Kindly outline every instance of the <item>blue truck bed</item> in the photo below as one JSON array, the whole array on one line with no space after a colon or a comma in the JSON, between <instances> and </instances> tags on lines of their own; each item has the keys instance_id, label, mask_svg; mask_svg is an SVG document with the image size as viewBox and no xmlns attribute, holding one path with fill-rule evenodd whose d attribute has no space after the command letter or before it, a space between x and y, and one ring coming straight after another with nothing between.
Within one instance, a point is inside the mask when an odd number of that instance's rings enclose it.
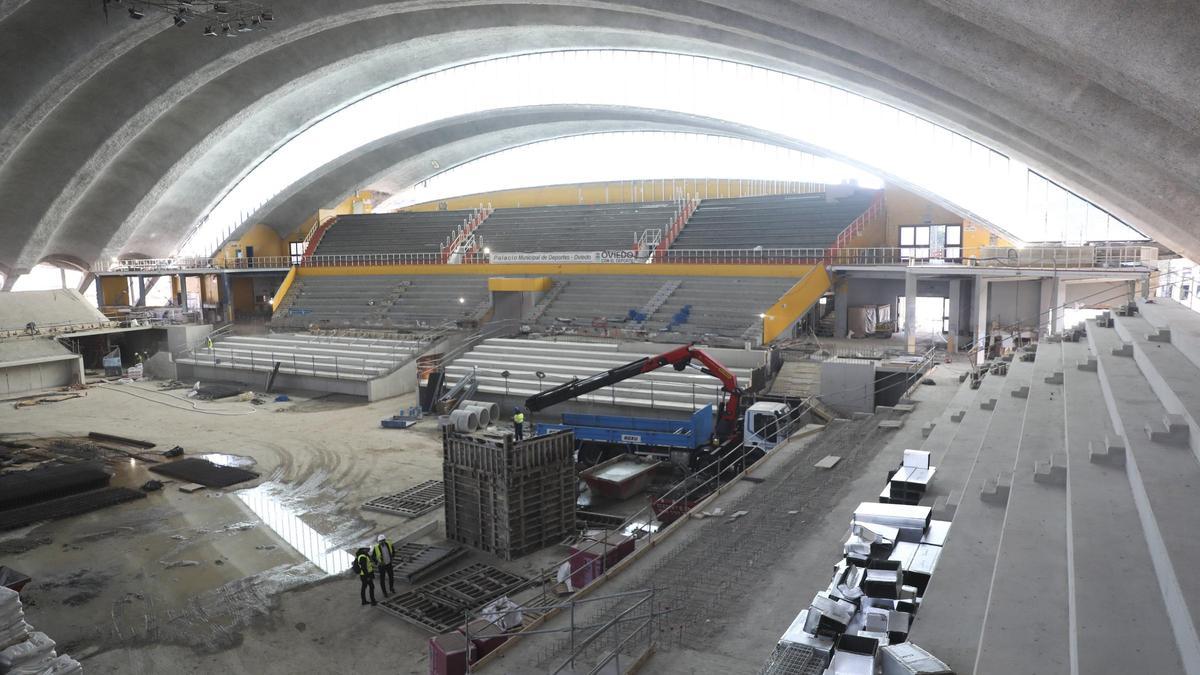
<instances>
[{"instance_id":1,"label":"blue truck bed","mask_svg":"<svg viewBox=\"0 0 1200 675\"><path fill-rule=\"evenodd\" d=\"M577 440L629 445L639 445L686 449L695 449L709 442L713 436L714 424L712 405L709 404L694 413L690 420L675 420L652 418L565 413L561 424L536 424L536 433L540 435L566 429L572 429Z\"/></svg>"}]
</instances>

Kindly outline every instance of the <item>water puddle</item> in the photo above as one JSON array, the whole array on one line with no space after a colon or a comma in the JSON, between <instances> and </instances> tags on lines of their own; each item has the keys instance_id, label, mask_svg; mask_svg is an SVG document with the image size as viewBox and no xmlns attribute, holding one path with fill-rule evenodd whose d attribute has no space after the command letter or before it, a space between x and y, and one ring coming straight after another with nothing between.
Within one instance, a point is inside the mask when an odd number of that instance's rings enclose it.
<instances>
[{"instance_id":1,"label":"water puddle","mask_svg":"<svg viewBox=\"0 0 1200 675\"><path fill-rule=\"evenodd\" d=\"M223 453L208 453L199 455L198 458L204 459L221 466L244 469L248 469L256 465L256 460L250 457Z\"/></svg>"},{"instance_id":2,"label":"water puddle","mask_svg":"<svg viewBox=\"0 0 1200 675\"><path fill-rule=\"evenodd\" d=\"M350 569L353 559L351 554L340 548L339 544L329 537L317 531L299 517L304 514L289 504L280 486L269 481L255 487L235 492L235 497L243 503L282 539L288 543L295 551L329 575L337 574Z\"/></svg>"}]
</instances>

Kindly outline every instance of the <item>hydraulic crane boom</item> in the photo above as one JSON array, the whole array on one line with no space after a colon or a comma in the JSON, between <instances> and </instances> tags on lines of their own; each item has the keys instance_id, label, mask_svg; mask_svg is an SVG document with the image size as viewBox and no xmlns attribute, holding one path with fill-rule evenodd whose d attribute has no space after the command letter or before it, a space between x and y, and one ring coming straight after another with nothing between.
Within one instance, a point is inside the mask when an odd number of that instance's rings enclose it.
<instances>
[{"instance_id":1,"label":"hydraulic crane boom","mask_svg":"<svg viewBox=\"0 0 1200 675\"><path fill-rule=\"evenodd\" d=\"M532 413L636 376L670 365L678 371L682 371L695 361L703 365L697 367L701 372L719 379L727 398L718 415L717 436L724 440L736 432L742 390L738 386L736 376L711 356L689 344L681 346L656 356L642 358L597 374L581 380L575 379L529 397L524 406Z\"/></svg>"}]
</instances>

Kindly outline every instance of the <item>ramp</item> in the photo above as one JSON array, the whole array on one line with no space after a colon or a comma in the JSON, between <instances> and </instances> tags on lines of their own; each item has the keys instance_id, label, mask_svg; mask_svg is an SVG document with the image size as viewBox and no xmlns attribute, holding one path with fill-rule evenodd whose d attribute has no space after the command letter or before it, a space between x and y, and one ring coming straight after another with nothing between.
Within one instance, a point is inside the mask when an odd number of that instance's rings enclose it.
<instances>
[{"instance_id":1,"label":"ramp","mask_svg":"<svg viewBox=\"0 0 1200 675\"><path fill-rule=\"evenodd\" d=\"M825 265L821 262L809 271L771 307L767 310L762 321L763 329L763 345L768 344L782 334L816 303L830 289L830 279Z\"/></svg>"}]
</instances>

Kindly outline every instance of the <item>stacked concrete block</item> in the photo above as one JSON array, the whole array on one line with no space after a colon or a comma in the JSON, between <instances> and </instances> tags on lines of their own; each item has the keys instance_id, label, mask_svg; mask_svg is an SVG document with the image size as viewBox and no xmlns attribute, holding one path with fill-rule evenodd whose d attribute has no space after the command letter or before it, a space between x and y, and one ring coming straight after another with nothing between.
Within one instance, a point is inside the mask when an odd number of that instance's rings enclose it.
<instances>
[{"instance_id":1,"label":"stacked concrete block","mask_svg":"<svg viewBox=\"0 0 1200 675\"><path fill-rule=\"evenodd\" d=\"M1147 334L1147 340L1152 342L1171 343L1171 333L1170 329L1161 328L1155 333Z\"/></svg>"},{"instance_id":2,"label":"stacked concrete block","mask_svg":"<svg viewBox=\"0 0 1200 675\"><path fill-rule=\"evenodd\" d=\"M1035 461L1033 478L1036 483L1050 485L1065 486L1067 479L1067 469L1065 455L1058 453L1051 455L1048 460Z\"/></svg>"},{"instance_id":3,"label":"stacked concrete block","mask_svg":"<svg viewBox=\"0 0 1200 675\"><path fill-rule=\"evenodd\" d=\"M447 538L508 560L514 559L560 542L575 532L575 510L574 435L569 430L516 441L509 434L502 437L457 434L447 428L443 433L445 501L445 521Z\"/></svg>"},{"instance_id":4,"label":"stacked concrete block","mask_svg":"<svg viewBox=\"0 0 1200 675\"><path fill-rule=\"evenodd\" d=\"M1000 505L1006 505L1011 491L1013 475L1011 471L999 474L996 478L990 478L985 481L980 493L980 498L985 502Z\"/></svg>"},{"instance_id":5,"label":"stacked concrete block","mask_svg":"<svg viewBox=\"0 0 1200 675\"><path fill-rule=\"evenodd\" d=\"M1172 414L1164 415L1162 428L1156 429L1150 424L1144 425L1147 436L1152 442L1181 447L1187 447L1189 443L1190 428L1182 415Z\"/></svg>"},{"instance_id":6,"label":"stacked concrete block","mask_svg":"<svg viewBox=\"0 0 1200 675\"><path fill-rule=\"evenodd\" d=\"M1125 466L1126 460L1126 448L1124 442L1120 437L1112 438L1106 436L1103 446L1093 442L1089 442L1089 459L1091 463L1100 464L1107 464L1112 466L1121 467Z\"/></svg>"}]
</instances>

